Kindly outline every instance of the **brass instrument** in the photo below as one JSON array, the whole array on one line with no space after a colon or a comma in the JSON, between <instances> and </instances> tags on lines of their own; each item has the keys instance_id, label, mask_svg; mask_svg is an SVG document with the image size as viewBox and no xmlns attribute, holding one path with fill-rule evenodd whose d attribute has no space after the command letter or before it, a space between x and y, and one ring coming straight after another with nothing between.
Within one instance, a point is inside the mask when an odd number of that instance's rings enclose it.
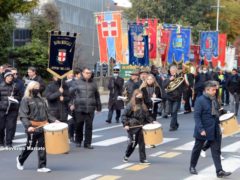
<instances>
[{"instance_id":1,"label":"brass instrument","mask_svg":"<svg viewBox=\"0 0 240 180\"><path fill-rule=\"evenodd\" d=\"M179 87L184 81L184 77L180 76L182 77L178 77L174 79L174 80L170 82L166 89L167 94L168 93L173 91Z\"/></svg>"}]
</instances>

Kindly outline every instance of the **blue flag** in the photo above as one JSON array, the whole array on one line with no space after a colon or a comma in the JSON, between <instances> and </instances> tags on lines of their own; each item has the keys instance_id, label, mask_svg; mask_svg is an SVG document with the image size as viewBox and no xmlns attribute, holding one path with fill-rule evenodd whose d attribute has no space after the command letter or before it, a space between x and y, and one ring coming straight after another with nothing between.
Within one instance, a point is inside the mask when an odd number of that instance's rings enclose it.
<instances>
[{"instance_id":1,"label":"blue flag","mask_svg":"<svg viewBox=\"0 0 240 180\"><path fill-rule=\"evenodd\" d=\"M182 62L185 63L189 61L190 61L189 54L190 56L190 51L191 33L191 29L187 28L173 28L175 29L171 29L171 34L169 47L168 51L167 62L171 65L174 61L178 63Z\"/></svg>"},{"instance_id":2,"label":"blue flag","mask_svg":"<svg viewBox=\"0 0 240 180\"><path fill-rule=\"evenodd\" d=\"M200 55L203 59L205 56L207 60L210 61L211 61L213 56L216 57L218 56L218 32L216 31L204 31L206 32L201 32L200 39Z\"/></svg>"},{"instance_id":3,"label":"blue flag","mask_svg":"<svg viewBox=\"0 0 240 180\"><path fill-rule=\"evenodd\" d=\"M145 36L144 33L144 28L142 24L132 23L133 24L128 24L128 32L129 50L129 64L136 65L145 66L149 65L149 55L148 40L148 36Z\"/></svg>"}]
</instances>

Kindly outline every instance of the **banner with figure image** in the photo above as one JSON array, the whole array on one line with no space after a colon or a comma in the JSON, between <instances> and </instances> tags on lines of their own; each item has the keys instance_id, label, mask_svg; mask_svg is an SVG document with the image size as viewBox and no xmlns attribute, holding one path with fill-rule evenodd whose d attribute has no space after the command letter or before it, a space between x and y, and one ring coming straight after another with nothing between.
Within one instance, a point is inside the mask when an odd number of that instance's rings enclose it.
<instances>
[{"instance_id":1,"label":"banner with figure image","mask_svg":"<svg viewBox=\"0 0 240 180\"><path fill-rule=\"evenodd\" d=\"M200 37L200 56L204 59L206 58L207 61L212 61L212 57L217 57L218 55L218 32L216 31L203 31L205 32L201 32Z\"/></svg>"}]
</instances>

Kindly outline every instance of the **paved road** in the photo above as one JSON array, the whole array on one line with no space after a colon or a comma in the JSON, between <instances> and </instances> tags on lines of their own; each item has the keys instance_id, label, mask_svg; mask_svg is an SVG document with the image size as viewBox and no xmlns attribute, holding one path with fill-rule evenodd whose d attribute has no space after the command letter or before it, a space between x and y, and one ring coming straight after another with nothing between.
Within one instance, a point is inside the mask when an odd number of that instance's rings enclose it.
<instances>
[{"instance_id":1,"label":"paved road","mask_svg":"<svg viewBox=\"0 0 240 180\"><path fill-rule=\"evenodd\" d=\"M127 136L121 125L116 123L108 124L104 123L108 112L105 111L95 116L94 125L93 142L94 150L89 150L82 148L76 148L72 143L70 153L62 155L48 155L48 167L54 170L50 173L40 173L36 172L37 164L37 155L34 151L24 165L25 171L18 171L16 168L15 158L21 152L17 150L11 151L0 149L0 165L1 169L0 180L11 180L15 179L22 180L30 179L39 180L93 180L112 180L116 179L131 180L135 179L142 180L216 180L215 171L209 150L206 158L200 158L197 168L199 175L190 175L188 171L190 155L194 140L192 137L194 124L192 114L184 115L179 115L179 122L180 126L178 131L174 132L169 132L169 119L165 119L159 118L158 121L163 125L164 143L155 148L147 149L147 158L151 163L151 165L139 165L138 148L130 158L128 163L123 163L122 160L127 143ZM222 145L222 153L225 158L222 162L224 169L234 173L227 179L238 180L240 176L240 140L239 142L240 133L233 136L224 138ZM14 141L14 147L22 146L25 142L25 136L23 130L22 125L18 124L16 137Z\"/></svg>"}]
</instances>

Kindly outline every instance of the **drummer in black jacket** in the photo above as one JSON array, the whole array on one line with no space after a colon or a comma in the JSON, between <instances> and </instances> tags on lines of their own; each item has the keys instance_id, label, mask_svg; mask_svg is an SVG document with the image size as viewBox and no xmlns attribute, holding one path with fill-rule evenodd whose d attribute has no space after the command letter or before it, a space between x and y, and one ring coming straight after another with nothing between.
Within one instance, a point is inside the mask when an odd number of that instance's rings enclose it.
<instances>
[{"instance_id":1,"label":"drummer in black jacket","mask_svg":"<svg viewBox=\"0 0 240 180\"><path fill-rule=\"evenodd\" d=\"M45 141L44 137L43 128L42 127L50 122L59 122L57 119L49 114L45 100L41 97L40 92L40 85L39 83L35 81L31 81L28 85L25 91L25 93L20 105L19 112L19 116L26 130L27 136L27 142L25 147L21 154L16 158L17 164L17 169L22 170L24 169L23 165L25 161L31 153L35 148L35 146L37 146L38 154L38 167L37 171L40 172L48 172L52 171L48 168L46 168L46 158Z\"/></svg>"},{"instance_id":2,"label":"drummer in black jacket","mask_svg":"<svg viewBox=\"0 0 240 180\"><path fill-rule=\"evenodd\" d=\"M58 119L62 122L67 122L68 110L68 103L70 102L70 98L69 89L64 80L58 79L55 75L53 78L53 81L47 86L45 91L44 94L48 102L48 105L50 114Z\"/></svg>"},{"instance_id":3,"label":"drummer in black jacket","mask_svg":"<svg viewBox=\"0 0 240 180\"><path fill-rule=\"evenodd\" d=\"M146 159L145 145L144 140L142 129L142 126L147 123L157 123L149 114L147 106L144 103L143 99L143 95L141 91L137 89L138 90L135 90L133 94L130 102L126 107L122 115L122 122L124 127L127 131L128 133L129 141L127 149L123 160L124 162L128 162L128 159L133 152L138 143L139 146L139 150L140 162L144 164L150 164Z\"/></svg>"}]
</instances>

